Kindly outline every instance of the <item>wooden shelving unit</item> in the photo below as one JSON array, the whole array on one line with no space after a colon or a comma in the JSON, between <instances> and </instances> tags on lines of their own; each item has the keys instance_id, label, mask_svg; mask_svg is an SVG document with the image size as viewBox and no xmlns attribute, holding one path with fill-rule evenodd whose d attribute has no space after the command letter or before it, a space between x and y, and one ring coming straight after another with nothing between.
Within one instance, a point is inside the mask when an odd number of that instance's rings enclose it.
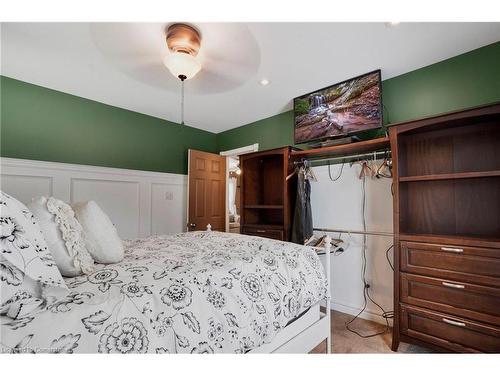
<instances>
[{"instance_id":1,"label":"wooden shelving unit","mask_svg":"<svg viewBox=\"0 0 500 375\"><path fill-rule=\"evenodd\" d=\"M240 159L242 174L241 200L242 204L241 223L241 233L286 241L290 240L291 218L295 193L296 179L286 179L293 169L293 165L289 163L291 147L286 147L243 155Z\"/></svg>"},{"instance_id":2,"label":"wooden shelving unit","mask_svg":"<svg viewBox=\"0 0 500 375\"><path fill-rule=\"evenodd\" d=\"M498 352L500 348L500 103L399 124L390 128L394 181L394 323L392 349L396 350L400 341L421 344L441 351L462 352Z\"/></svg>"}]
</instances>

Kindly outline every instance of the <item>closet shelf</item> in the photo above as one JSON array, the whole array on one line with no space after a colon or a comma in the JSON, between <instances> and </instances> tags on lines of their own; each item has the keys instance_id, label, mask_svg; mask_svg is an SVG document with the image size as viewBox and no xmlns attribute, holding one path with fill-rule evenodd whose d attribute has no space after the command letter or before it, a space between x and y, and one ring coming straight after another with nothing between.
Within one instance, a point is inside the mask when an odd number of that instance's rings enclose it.
<instances>
[{"instance_id":1,"label":"closet shelf","mask_svg":"<svg viewBox=\"0 0 500 375\"><path fill-rule=\"evenodd\" d=\"M441 174L421 175L417 176L403 176L399 177L399 182L429 181L441 180L460 179L476 178L487 177L500 177L500 170L494 170L492 171L470 172L453 173Z\"/></svg>"},{"instance_id":2,"label":"closet shelf","mask_svg":"<svg viewBox=\"0 0 500 375\"><path fill-rule=\"evenodd\" d=\"M290 155L294 158L303 158L310 159L334 156L354 155L360 153L365 153L374 151L378 151L390 148L390 142L388 137L382 137L365 141L355 142L347 144L336 145L312 149L304 150L292 151Z\"/></svg>"},{"instance_id":3,"label":"closet shelf","mask_svg":"<svg viewBox=\"0 0 500 375\"><path fill-rule=\"evenodd\" d=\"M285 207L282 205L245 205L244 208L247 209L282 209Z\"/></svg>"}]
</instances>

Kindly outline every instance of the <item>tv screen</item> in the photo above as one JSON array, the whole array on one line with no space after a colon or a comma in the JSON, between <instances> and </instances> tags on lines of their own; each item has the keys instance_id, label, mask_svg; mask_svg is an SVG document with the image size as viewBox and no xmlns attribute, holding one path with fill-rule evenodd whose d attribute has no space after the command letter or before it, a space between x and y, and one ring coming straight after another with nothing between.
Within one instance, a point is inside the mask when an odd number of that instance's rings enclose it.
<instances>
[{"instance_id":1,"label":"tv screen","mask_svg":"<svg viewBox=\"0 0 500 375\"><path fill-rule=\"evenodd\" d=\"M381 70L371 72L301 96L294 99L295 144L322 140L333 137L343 137L371 129L382 127L381 90Z\"/></svg>"}]
</instances>

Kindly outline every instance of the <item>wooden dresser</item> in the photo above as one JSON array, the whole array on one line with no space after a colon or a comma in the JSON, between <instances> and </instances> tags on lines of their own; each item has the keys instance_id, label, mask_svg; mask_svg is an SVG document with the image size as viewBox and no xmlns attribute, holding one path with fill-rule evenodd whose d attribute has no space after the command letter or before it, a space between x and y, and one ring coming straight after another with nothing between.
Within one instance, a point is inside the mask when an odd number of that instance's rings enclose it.
<instances>
[{"instance_id":1,"label":"wooden dresser","mask_svg":"<svg viewBox=\"0 0 500 375\"><path fill-rule=\"evenodd\" d=\"M291 147L284 147L240 156L241 176L241 233L244 234L264 237L286 241L290 241L292 219L296 188L296 177L286 178L293 172L294 167L290 160Z\"/></svg>"},{"instance_id":2,"label":"wooden dresser","mask_svg":"<svg viewBox=\"0 0 500 375\"><path fill-rule=\"evenodd\" d=\"M457 352L500 352L500 103L395 125L389 129L394 169L394 224L395 242L394 307L395 313L392 349L397 350L400 341L424 345L440 351Z\"/></svg>"}]
</instances>

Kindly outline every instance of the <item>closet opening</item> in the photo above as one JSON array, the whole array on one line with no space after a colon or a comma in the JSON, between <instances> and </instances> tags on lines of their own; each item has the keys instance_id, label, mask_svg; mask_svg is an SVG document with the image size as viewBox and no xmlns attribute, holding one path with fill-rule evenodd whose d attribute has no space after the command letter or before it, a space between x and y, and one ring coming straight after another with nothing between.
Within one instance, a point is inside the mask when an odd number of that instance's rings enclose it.
<instances>
[{"instance_id":1,"label":"closet opening","mask_svg":"<svg viewBox=\"0 0 500 375\"><path fill-rule=\"evenodd\" d=\"M258 143L222 152L219 154L226 157L226 206L226 232L237 233L241 233L241 212L242 208L241 193L241 187L242 175L244 172L240 162L240 155L256 152L260 148Z\"/></svg>"}]
</instances>

